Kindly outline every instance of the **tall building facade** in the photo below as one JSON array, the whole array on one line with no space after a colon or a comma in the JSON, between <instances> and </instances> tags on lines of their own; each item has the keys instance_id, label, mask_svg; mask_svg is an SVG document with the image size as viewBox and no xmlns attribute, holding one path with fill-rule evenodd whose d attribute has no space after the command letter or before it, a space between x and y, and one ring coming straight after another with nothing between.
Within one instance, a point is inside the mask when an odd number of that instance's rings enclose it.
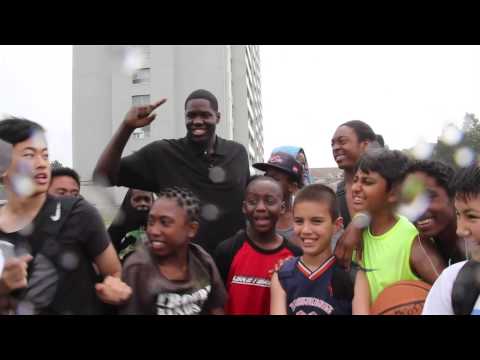
<instances>
[{"instance_id":1,"label":"tall building facade","mask_svg":"<svg viewBox=\"0 0 480 360\"><path fill-rule=\"evenodd\" d=\"M217 127L217 134L222 137L242 143L248 151L250 164L263 160L263 135L259 47L255 45L216 45L212 46L138 45L132 46L120 45L88 46L74 46L73 53L73 166L79 173L82 179L83 193L89 198L88 187L91 183L93 169L102 151L120 124L125 114L132 105L147 104L167 97L167 102L156 110L157 118L149 126L135 131L126 146L122 156L128 155L154 140L166 138L177 138L185 136L184 101L190 92L202 88L211 91L218 98L221 120ZM124 192L114 191L117 203Z\"/></svg>"}]
</instances>

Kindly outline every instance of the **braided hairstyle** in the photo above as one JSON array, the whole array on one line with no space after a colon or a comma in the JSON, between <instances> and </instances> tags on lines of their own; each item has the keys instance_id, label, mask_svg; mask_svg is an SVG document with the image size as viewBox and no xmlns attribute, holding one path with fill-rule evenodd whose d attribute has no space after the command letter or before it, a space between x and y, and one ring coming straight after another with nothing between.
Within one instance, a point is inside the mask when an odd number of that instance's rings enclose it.
<instances>
[{"instance_id":1,"label":"braided hairstyle","mask_svg":"<svg viewBox=\"0 0 480 360\"><path fill-rule=\"evenodd\" d=\"M176 199L178 205L186 211L188 220L190 222L199 222L200 218L200 201L196 195L188 189L180 187L174 187L170 188L166 188L158 194L158 199L164 198L169 199Z\"/></svg>"}]
</instances>

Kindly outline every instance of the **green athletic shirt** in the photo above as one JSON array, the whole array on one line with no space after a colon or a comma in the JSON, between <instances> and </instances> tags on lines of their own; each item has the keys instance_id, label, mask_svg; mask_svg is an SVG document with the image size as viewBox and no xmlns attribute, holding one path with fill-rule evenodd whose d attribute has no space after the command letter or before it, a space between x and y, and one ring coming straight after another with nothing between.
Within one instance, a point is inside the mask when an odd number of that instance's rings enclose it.
<instances>
[{"instance_id":1,"label":"green athletic shirt","mask_svg":"<svg viewBox=\"0 0 480 360\"><path fill-rule=\"evenodd\" d=\"M369 227L363 231L363 254L362 265L367 269L366 273L370 289L372 303L376 300L377 296L382 292L384 288L396 282L403 280L420 280L412 271L410 265L410 257L412 245L414 240L417 236L418 232L414 225L403 216L397 215L398 220L394 226L384 234L377 236L372 235Z\"/></svg>"}]
</instances>

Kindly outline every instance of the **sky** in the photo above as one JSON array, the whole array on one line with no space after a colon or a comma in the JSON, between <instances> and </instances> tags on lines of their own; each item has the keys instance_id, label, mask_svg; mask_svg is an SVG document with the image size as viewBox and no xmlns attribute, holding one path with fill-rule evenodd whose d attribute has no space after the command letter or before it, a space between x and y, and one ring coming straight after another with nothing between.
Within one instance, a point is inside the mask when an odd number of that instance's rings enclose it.
<instances>
[{"instance_id":1,"label":"sky","mask_svg":"<svg viewBox=\"0 0 480 360\"><path fill-rule=\"evenodd\" d=\"M367 122L375 131L383 136L388 146L393 149L411 148L420 140L435 142L445 124L451 121L461 126L465 112L480 113L480 68L480 46L276 46L260 46L261 77L265 158L273 148L282 145L299 145L305 149L310 167L335 167L330 148L331 137L338 125L349 120L358 119ZM47 130L51 160L58 160L66 166L72 166L72 138L71 129L72 107L72 46L25 46L1 45L0 50L0 116L8 114L29 118L42 124Z\"/></svg>"},{"instance_id":2,"label":"sky","mask_svg":"<svg viewBox=\"0 0 480 360\"><path fill-rule=\"evenodd\" d=\"M54 46L36 45L30 46L0 45L0 117L3 118L7 115L12 115L29 119L39 123L46 129L50 159L59 161L66 166L72 166L72 46Z\"/></svg>"}]
</instances>

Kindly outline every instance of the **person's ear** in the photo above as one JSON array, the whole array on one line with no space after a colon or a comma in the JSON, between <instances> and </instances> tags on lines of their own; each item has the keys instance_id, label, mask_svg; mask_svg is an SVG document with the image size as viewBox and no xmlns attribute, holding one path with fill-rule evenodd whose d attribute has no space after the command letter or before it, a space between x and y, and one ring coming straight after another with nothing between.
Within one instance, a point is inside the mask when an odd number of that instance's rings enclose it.
<instances>
[{"instance_id":1,"label":"person's ear","mask_svg":"<svg viewBox=\"0 0 480 360\"><path fill-rule=\"evenodd\" d=\"M246 209L246 203L244 200L242 203L242 212L245 216L247 212Z\"/></svg>"},{"instance_id":2,"label":"person's ear","mask_svg":"<svg viewBox=\"0 0 480 360\"><path fill-rule=\"evenodd\" d=\"M221 114L220 112L216 112L216 124L217 124L219 123L221 118Z\"/></svg>"},{"instance_id":3,"label":"person's ear","mask_svg":"<svg viewBox=\"0 0 480 360\"><path fill-rule=\"evenodd\" d=\"M199 227L199 223L197 221L193 221L189 223L189 227L187 235L190 238L194 238L196 235L198 231Z\"/></svg>"},{"instance_id":4,"label":"person's ear","mask_svg":"<svg viewBox=\"0 0 480 360\"><path fill-rule=\"evenodd\" d=\"M336 233L342 229L343 229L344 222L343 217L339 216L334 221L334 229L335 227L334 233Z\"/></svg>"},{"instance_id":5,"label":"person's ear","mask_svg":"<svg viewBox=\"0 0 480 360\"><path fill-rule=\"evenodd\" d=\"M401 185L402 184L394 184L396 185L392 185L390 190L388 191L387 198L387 202L391 204L394 204L398 202L400 197Z\"/></svg>"},{"instance_id":6,"label":"person's ear","mask_svg":"<svg viewBox=\"0 0 480 360\"><path fill-rule=\"evenodd\" d=\"M286 210L286 206L285 201L282 201L281 203L281 207L280 214L283 214L281 215L285 214Z\"/></svg>"},{"instance_id":7,"label":"person's ear","mask_svg":"<svg viewBox=\"0 0 480 360\"><path fill-rule=\"evenodd\" d=\"M362 152L365 152L368 148L370 144L370 141L369 140L365 140L361 142L360 143L360 148Z\"/></svg>"}]
</instances>

